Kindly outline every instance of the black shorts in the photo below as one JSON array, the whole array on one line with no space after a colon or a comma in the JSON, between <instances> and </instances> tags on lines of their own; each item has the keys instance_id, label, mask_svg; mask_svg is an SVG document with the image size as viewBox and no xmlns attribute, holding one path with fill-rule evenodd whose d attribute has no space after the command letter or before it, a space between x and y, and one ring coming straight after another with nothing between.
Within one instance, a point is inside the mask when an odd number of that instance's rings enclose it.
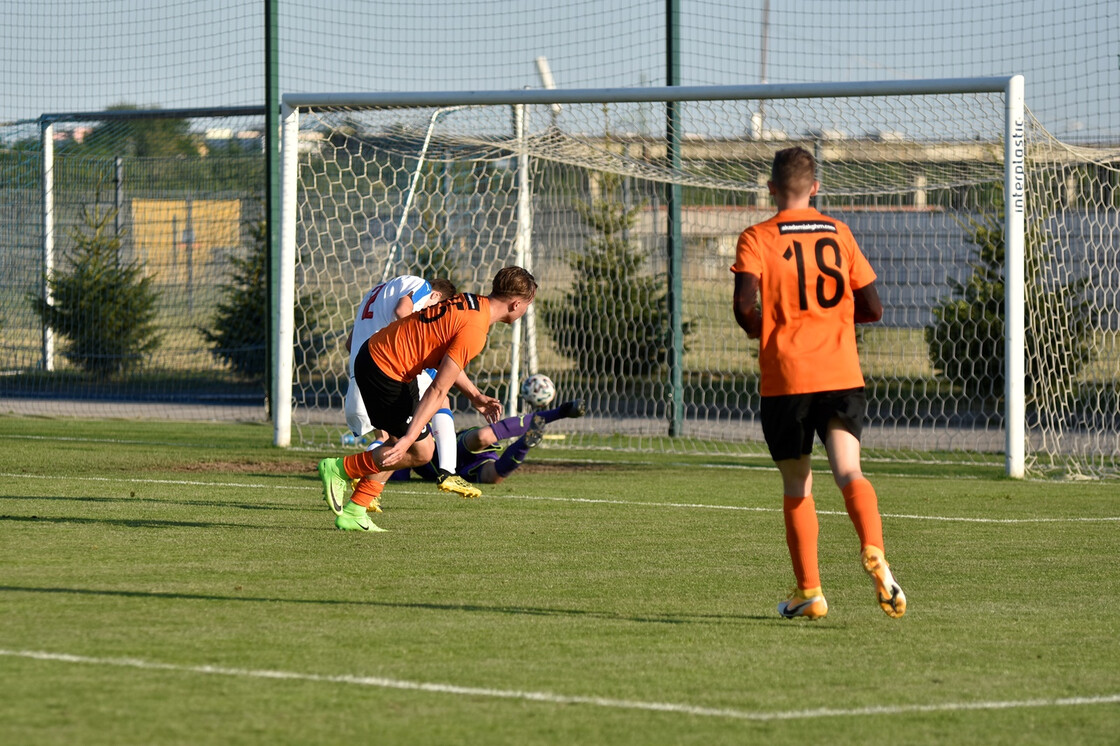
<instances>
[{"instance_id":1,"label":"black shorts","mask_svg":"<svg viewBox=\"0 0 1120 746\"><path fill-rule=\"evenodd\" d=\"M760 418L765 439L772 457L775 461L799 458L812 452L814 431L824 443L828 424L834 419L838 419L845 430L860 439L866 411L866 389L862 388L801 394L761 397Z\"/></svg>"},{"instance_id":2,"label":"black shorts","mask_svg":"<svg viewBox=\"0 0 1120 746\"><path fill-rule=\"evenodd\" d=\"M355 360L355 380L361 393L370 422L375 427L384 430L394 437L401 437L407 432L410 422L419 402L418 386L416 381L401 382L387 376L372 360L367 345L363 344ZM421 440L427 436L426 428L416 440Z\"/></svg>"}]
</instances>

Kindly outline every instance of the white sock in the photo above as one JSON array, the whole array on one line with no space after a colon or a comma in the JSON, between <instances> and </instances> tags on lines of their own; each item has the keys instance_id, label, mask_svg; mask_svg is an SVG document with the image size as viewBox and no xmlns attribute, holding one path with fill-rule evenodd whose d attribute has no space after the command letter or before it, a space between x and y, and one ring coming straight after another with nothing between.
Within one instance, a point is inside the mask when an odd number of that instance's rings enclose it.
<instances>
[{"instance_id":1,"label":"white sock","mask_svg":"<svg viewBox=\"0 0 1120 746\"><path fill-rule=\"evenodd\" d=\"M431 424L436 450L436 460L439 468L454 475L457 465L457 450L455 428L453 416L449 409L444 408L439 410L431 419Z\"/></svg>"}]
</instances>

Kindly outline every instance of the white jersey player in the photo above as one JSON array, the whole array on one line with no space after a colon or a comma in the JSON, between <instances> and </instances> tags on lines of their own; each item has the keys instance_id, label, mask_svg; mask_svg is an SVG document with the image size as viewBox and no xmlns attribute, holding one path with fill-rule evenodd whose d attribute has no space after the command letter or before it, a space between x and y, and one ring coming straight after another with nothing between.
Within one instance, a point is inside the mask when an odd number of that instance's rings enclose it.
<instances>
[{"instance_id":1,"label":"white jersey player","mask_svg":"<svg viewBox=\"0 0 1120 746\"><path fill-rule=\"evenodd\" d=\"M433 290L431 283L421 277L410 275L401 275L375 286L364 295L359 305L351 332L349 371L350 377L354 376L354 365L360 346L352 342L368 340L373 334L396 320L442 300L446 296L443 291Z\"/></svg>"}]
</instances>

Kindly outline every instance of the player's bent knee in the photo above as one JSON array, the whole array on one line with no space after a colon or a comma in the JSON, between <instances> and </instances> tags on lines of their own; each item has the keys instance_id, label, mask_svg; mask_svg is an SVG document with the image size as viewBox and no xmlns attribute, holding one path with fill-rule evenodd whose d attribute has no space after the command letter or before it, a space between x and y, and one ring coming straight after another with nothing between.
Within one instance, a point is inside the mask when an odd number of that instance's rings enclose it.
<instances>
[{"instance_id":1,"label":"player's bent knee","mask_svg":"<svg viewBox=\"0 0 1120 746\"><path fill-rule=\"evenodd\" d=\"M834 475L835 482L840 489L842 489L852 482L864 478L861 469L854 469L840 472Z\"/></svg>"},{"instance_id":2,"label":"player's bent knee","mask_svg":"<svg viewBox=\"0 0 1120 746\"><path fill-rule=\"evenodd\" d=\"M413 443L407 451L407 456L413 463L409 466L419 466L430 462L434 456L434 442L430 437L423 440Z\"/></svg>"},{"instance_id":3,"label":"player's bent knee","mask_svg":"<svg viewBox=\"0 0 1120 746\"><path fill-rule=\"evenodd\" d=\"M471 433L468 437L466 443L468 450L474 452L478 452L490 447L496 443L498 439L490 428L486 428L481 430L477 430Z\"/></svg>"}]
</instances>

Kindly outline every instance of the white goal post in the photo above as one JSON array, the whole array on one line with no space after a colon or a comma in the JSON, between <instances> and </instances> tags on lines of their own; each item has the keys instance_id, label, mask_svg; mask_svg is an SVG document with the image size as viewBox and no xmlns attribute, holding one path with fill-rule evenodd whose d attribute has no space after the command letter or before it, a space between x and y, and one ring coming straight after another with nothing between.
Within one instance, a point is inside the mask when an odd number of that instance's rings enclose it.
<instances>
[{"instance_id":1,"label":"white goal post","mask_svg":"<svg viewBox=\"0 0 1120 746\"><path fill-rule=\"evenodd\" d=\"M297 276L312 272L310 266L301 265L301 257L316 250L307 237L314 232L337 244L347 243L348 258L358 251L370 251L370 270L359 276L331 281L352 283L348 298L368 288L374 273L387 275L392 265L401 273L410 268L407 257L394 254L403 238L405 223L410 221L416 234L424 217L415 199L420 170L438 162L447 163L468 151L474 151L477 164L486 160L491 173L499 172L504 158L517 163L512 179L500 182L524 197L510 213L518 228L509 252L507 264L517 255L527 263L536 261L537 235L545 235L551 224L543 224L537 211L546 206L546 197L530 184L528 157L553 164L579 160L583 169L582 186L590 189L572 211L582 214L615 182L586 174L610 173L621 174L620 194L625 193L631 178L664 184L675 181L694 191L693 203L686 208L685 229L690 236L691 223L708 214L733 212L738 219L750 216L754 223L765 218L766 203L760 195L759 164L716 152L716 146L743 153L761 148L767 155L786 145L812 141L820 154L823 210L842 204L884 222L891 215L905 216L919 211L936 211L926 203L938 189L945 191L946 204L955 203L958 194L969 195L979 189L963 175L935 179L914 165L915 159L892 161L889 153L918 151L917 139L930 139L929 132L937 133L938 122L923 122L920 134L906 132L905 117L923 118L921 111L905 113L930 97L984 94L992 96L977 104L954 104L959 110L950 114L966 124L951 125L967 132L967 121L980 113L969 108L992 108L991 102L1002 103L1000 110L983 115L1003 124L1001 133L976 133L970 146L961 135L951 142L948 130L945 142L924 144L931 170L939 167L938 158L966 160L968 156L952 155L981 141L990 150L999 149L990 159L1002 172L1002 230L1005 241L1005 282L1002 334L1005 355L1001 399L1004 467L1008 476L1023 477L1026 467L1027 430L1026 343L1025 215L1029 185L1026 171L1028 119L1024 106L1024 80L1017 76L806 84L645 88L379 93L288 93L282 98L282 216L280 252L273 265L277 307L272 309L274 321L272 395L275 445L285 447L292 443L293 425L302 426L293 416L293 402L300 401L296 409L317 398L301 393L295 397L293 385L301 377L319 377L319 373L303 375L297 369L301 341L296 318L302 292L314 292L321 302L334 303L329 296L339 285L317 280L312 290L297 289ZM664 110L651 109L651 105L672 104L711 107L712 114L701 114L707 124L694 135L686 116L681 147L693 149L687 160L696 168L693 173L675 173L667 165ZM624 433L626 412L642 415L644 406L639 402L620 414L625 407L610 410L615 394L604 384L597 389L594 374L579 374L577 365L570 379L557 380L562 389L570 382L570 389L589 392L586 398L603 402L603 417L588 416L586 425L589 439L598 426L601 435ZM711 260L724 274L711 276L710 313L723 312L730 318L730 262L723 237L708 239ZM510 356L502 375L515 378L537 369L538 339L524 339L518 329L509 348ZM652 235L663 229L665 220L683 220L672 213L674 205L664 205L655 191L629 217L636 233L647 221ZM861 187L838 183L842 175L858 170L830 147L846 138L846 142L868 142L860 167L867 183ZM442 185L464 205L446 224L455 228L469 219L466 203L486 203L477 191L464 197L456 196L458 172L446 165L443 177L433 170L430 183ZM375 152L379 142L405 127L405 120L420 121L409 142L423 142L424 151L395 152L380 156ZM716 395L698 394L703 406L720 411L711 424L720 431L733 428L735 423L752 421L751 414L726 413L721 402L725 392L721 387ZM357 204L364 198L363 189L396 193L396 215L375 217L372 211ZM303 225L305 221L340 212L344 207L351 212L363 211L361 220L335 226ZM555 113L532 118L533 129L523 118L510 120L511 112L565 104L559 127ZM768 130L760 115L764 101L766 116L777 118L779 102L791 106L786 131ZM494 135L494 126L482 121L487 110L504 111L511 134L502 139ZM879 131L855 137L838 135L829 129L838 121L850 121L852 126L879 127ZM739 387L742 376L732 375L712 361L710 370L695 373L696 380L734 380ZM340 320L329 325L332 340L352 320L353 308L343 301L335 314ZM385 164L397 164L394 171L370 175L357 160L378 157ZM678 258L656 259L654 269L670 275L683 273ZM727 112L745 113L737 130L722 130L717 126ZM881 122L877 120L880 103L902 98L900 112L884 115ZM674 366L691 343L677 340L678 348L670 351L663 365ZM665 448L662 440L644 432L637 438L639 447ZM711 201L704 189L723 189L734 196L721 203ZM452 248L470 246L470 232L455 232L454 240L446 244ZM581 107L590 113L585 120L566 124L563 120ZM931 441L929 451L967 450L969 446L953 446ZM673 418L659 405L650 409L653 419ZM363 119L368 112L392 112L373 123ZM921 325L912 324L907 338L921 337ZM384 241L372 236L375 224L384 226ZM522 358L522 345L533 358L530 369ZM346 189L327 186L326 178L336 178ZM698 427L689 438L703 439L707 430ZM835 109L826 117L812 121L822 108ZM438 117L435 113L455 110L459 116ZM905 170L906 186L892 181ZM969 219L967 209L962 207L957 222ZM438 120L443 131L437 133L438 146L432 138ZM566 274L562 283L567 288L576 281ZM846 109L848 100L859 100L858 108ZM472 284L467 290L485 292L488 288ZM670 391L666 399L680 398L680 391ZM337 400L336 391L318 398ZM345 131L349 140L336 147L343 137L337 133ZM571 366L557 356L555 366ZM660 251L665 246L663 236L655 244ZM331 147L330 164L319 166L318 161L326 161ZM723 331L711 331L708 336L726 336ZM600 117L605 123L591 124L592 117ZM809 102L804 109L795 109L800 101ZM342 418L337 413L337 429L342 428ZM734 342L745 350L746 339ZM943 209L955 216L956 206ZM516 407L514 394L506 401ZM920 278L911 282L919 287L924 281ZM540 332L556 337L556 330ZM487 228L501 220L489 219ZM552 270L542 269L548 280ZM316 158L316 164L308 164L307 158ZM663 422L655 432L664 433ZM708 356L714 361L720 355L713 353ZM673 328L682 328L679 318ZM707 398L719 399L713 406ZM543 323L538 309L537 324ZM740 223L737 231L750 223ZM591 230L585 222L584 234ZM706 146L710 156L701 153ZM859 195L845 201L846 195ZM354 233L351 225L361 226ZM690 272L695 269L688 258ZM579 149L583 155L572 156Z\"/></svg>"}]
</instances>

